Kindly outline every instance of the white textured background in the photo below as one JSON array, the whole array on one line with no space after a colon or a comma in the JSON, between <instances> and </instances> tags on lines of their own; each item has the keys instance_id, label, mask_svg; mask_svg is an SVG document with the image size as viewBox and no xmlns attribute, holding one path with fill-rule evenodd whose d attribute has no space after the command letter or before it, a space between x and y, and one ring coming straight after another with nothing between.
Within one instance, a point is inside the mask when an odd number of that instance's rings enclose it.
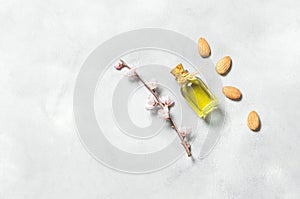
<instances>
[{"instance_id":1,"label":"white textured background","mask_svg":"<svg viewBox=\"0 0 300 199\"><path fill-rule=\"evenodd\" d=\"M177 0L125 1L80 1L76 0L58 1L32 1L0 0L0 169L0 198L9 199L26 198L30 199L51 198L99 198L103 199L116 198L187 198L300 198L300 127L299 123L300 69L300 1L295 0L231 1L181 1ZM82 64L92 50L100 44L115 35L127 31L146 27L157 27L177 31L195 40L200 36L206 37L210 43L213 50L211 59L215 62L224 55L231 55L233 59L233 68L227 76L222 78L224 84L232 84L238 86L244 93L243 101L237 103L227 100L227 119L221 139L213 152L199 164L185 171L179 170L172 166L159 172L145 175L133 175L116 172L101 165L86 152L80 142L74 129L72 114L72 96L75 80ZM247 129L246 122L247 112L256 108L262 119L263 124L260 133L254 133Z\"/></svg>"}]
</instances>

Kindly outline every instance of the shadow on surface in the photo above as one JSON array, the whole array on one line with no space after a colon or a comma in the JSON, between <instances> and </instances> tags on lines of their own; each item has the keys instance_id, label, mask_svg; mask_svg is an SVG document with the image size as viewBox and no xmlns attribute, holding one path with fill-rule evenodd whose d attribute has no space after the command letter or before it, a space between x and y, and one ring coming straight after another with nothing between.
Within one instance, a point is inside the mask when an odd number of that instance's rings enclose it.
<instances>
[{"instance_id":1,"label":"shadow on surface","mask_svg":"<svg viewBox=\"0 0 300 199\"><path fill-rule=\"evenodd\" d=\"M199 159L203 159L208 155L209 155L212 150L218 141L221 133L222 128L225 115L224 111L220 108L218 108L212 112L205 120L209 127L209 130L202 147L200 152Z\"/></svg>"}]
</instances>

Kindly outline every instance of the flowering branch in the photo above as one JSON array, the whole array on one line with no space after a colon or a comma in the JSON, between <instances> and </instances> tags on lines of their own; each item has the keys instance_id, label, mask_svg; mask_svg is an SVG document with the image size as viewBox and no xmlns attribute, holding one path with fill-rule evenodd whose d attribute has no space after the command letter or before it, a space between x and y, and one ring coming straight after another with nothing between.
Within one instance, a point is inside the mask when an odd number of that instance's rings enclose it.
<instances>
[{"instance_id":1,"label":"flowering branch","mask_svg":"<svg viewBox=\"0 0 300 199\"><path fill-rule=\"evenodd\" d=\"M186 129L179 129L176 125L170 114L169 109L170 106L173 105L173 101L168 97L161 97L160 99L156 91L156 84L155 82L151 82L148 84L140 77L136 71L135 67L131 67L122 60L121 59L117 66L113 66L118 70L120 70L127 67L128 71L126 71L125 75L138 78L138 80L142 82L143 84L151 94L148 99L146 106L145 104L146 109L150 110L157 106L161 107L158 111L158 115L163 118L169 121L172 127L176 132L178 136L181 141L181 143L185 149L186 152L189 157L192 156L191 151L191 147L190 143L186 140L186 137L190 130Z\"/></svg>"}]
</instances>

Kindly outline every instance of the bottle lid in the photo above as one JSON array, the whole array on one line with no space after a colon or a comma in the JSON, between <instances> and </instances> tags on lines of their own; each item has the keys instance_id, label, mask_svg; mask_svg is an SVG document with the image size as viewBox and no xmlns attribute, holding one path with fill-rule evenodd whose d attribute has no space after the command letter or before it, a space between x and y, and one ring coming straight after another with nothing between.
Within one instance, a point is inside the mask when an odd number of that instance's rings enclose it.
<instances>
[{"instance_id":1,"label":"bottle lid","mask_svg":"<svg viewBox=\"0 0 300 199\"><path fill-rule=\"evenodd\" d=\"M170 73L174 75L175 76L178 83L184 83L185 81L195 79L195 74L196 74L200 71L196 71L196 73L192 73L191 75L188 71L189 70L185 70L181 63L179 64L170 71Z\"/></svg>"},{"instance_id":2,"label":"bottle lid","mask_svg":"<svg viewBox=\"0 0 300 199\"><path fill-rule=\"evenodd\" d=\"M179 64L170 71L171 73L172 74L176 77L184 75L184 73L188 73L188 71L184 69L184 68L181 63Z\"/></svg>"}]
</instances>

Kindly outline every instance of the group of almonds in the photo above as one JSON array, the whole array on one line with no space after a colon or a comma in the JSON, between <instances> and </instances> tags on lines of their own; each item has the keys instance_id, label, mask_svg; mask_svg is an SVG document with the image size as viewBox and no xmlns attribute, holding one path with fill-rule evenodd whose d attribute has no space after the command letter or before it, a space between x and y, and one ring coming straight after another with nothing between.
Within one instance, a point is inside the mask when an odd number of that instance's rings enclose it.
<instances>
[{"instance_id":1,"label":"group of almonds","mask_svg":"<svg viewBox=\"0 0 300 199\"><path fill-rule=\"evenodd\" d=\"M230 56L226 56L222 58L216 63L216 71L221 75L226 75L229 71L231 67L232 63L232 60ZM236 101L241 100L242 96L242 95L241 91L237 88L233 86L224 86L222 90L223 94L228 98ZM261 124L260 119L256 111L251 111L248 115L247 124L250 129L254 131L258 131L260 128ZM198 49L199 53L203 58L207 58L211 55L211 51L210 47L208 43L204 38L200 37L198 41Z\"/></svg>"}]
</instances>

